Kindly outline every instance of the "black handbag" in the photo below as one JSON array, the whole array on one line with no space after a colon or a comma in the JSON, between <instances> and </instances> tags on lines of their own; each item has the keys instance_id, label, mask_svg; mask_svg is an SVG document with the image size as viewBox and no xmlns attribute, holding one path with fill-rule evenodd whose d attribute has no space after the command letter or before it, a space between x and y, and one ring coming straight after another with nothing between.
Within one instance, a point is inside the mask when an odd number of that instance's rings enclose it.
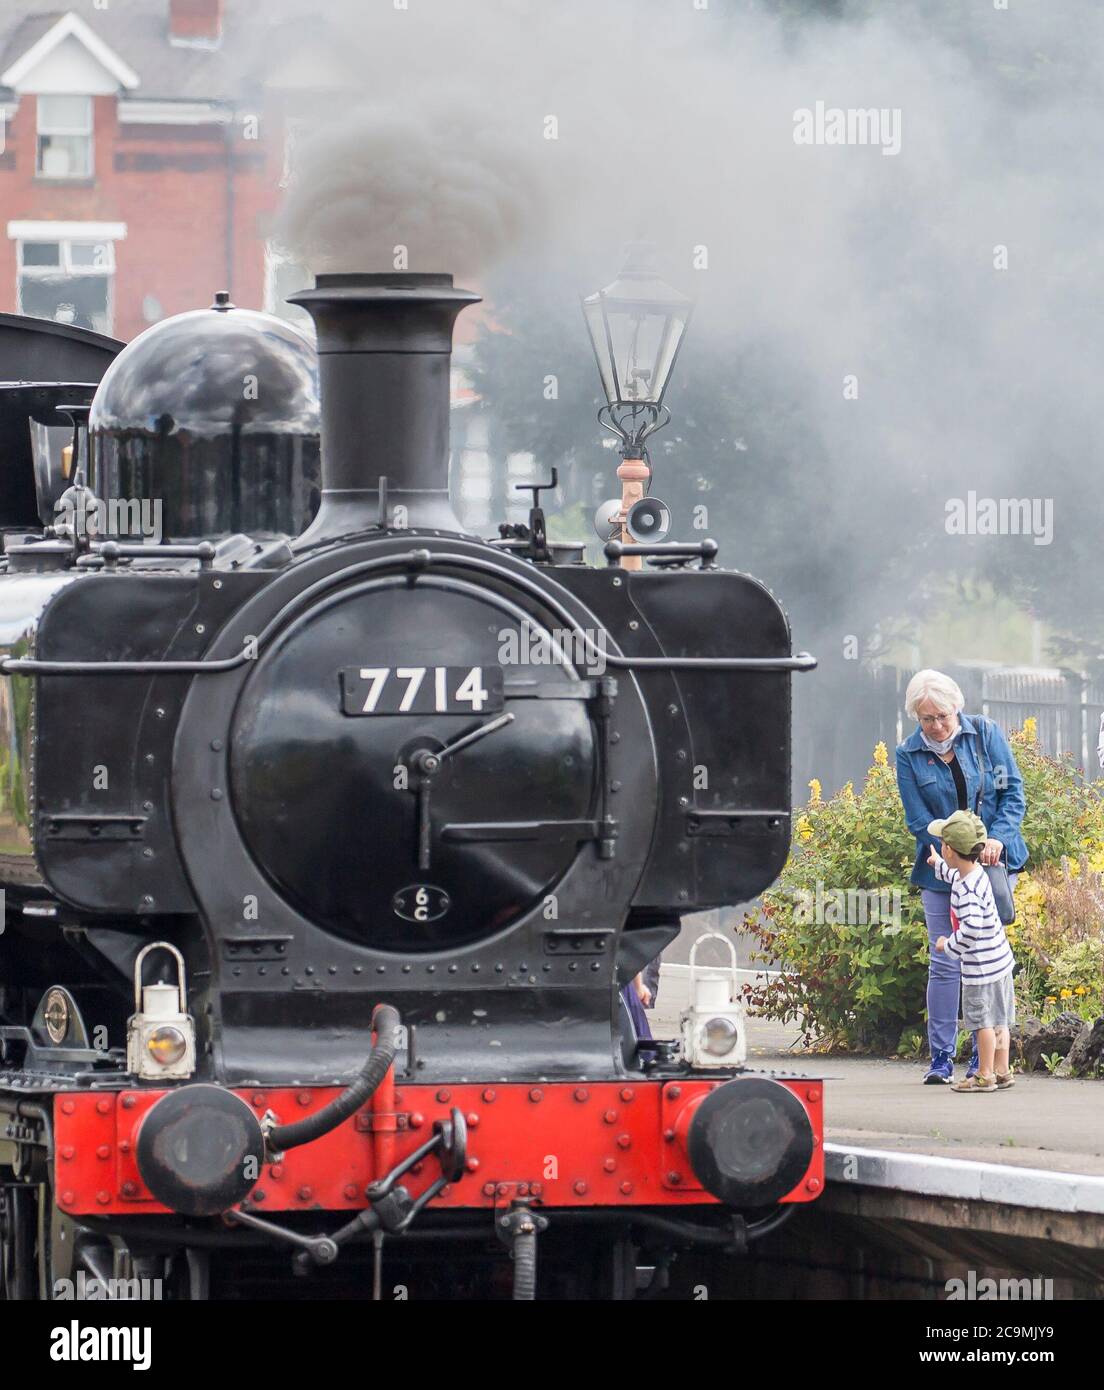
<instances>
[{"instance_id":1,"label":"black handbag","mask_svg":"<svg viewBox=\"0 0 1104 1390\"><path fill-rule=\"evenodd\" d=\"M1012 889L1009 879L1007 864L1002 859L996 865L982 865L989 879L995 906L1002 925L1010 925L1017 919ZM978 791L975 806L975 813L981 819L981 810L985 781L985 770L983 752L979 739L978 753L979 779Z\"/></svg>"}]
</instances>

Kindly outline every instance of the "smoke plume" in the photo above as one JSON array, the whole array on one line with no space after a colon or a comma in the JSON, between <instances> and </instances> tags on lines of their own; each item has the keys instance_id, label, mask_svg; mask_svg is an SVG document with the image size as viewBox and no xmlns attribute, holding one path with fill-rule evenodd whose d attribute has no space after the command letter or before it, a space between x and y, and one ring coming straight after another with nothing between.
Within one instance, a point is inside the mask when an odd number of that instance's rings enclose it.
<instances>
[{"instance_id":1,"label":"smoke plume","mask_svg":"<svg viewBox=\"0 0 1104 1390\"><path fill-rule=\"evenodd\" d=\"M856 636L861 657L890 620L921 620L945 576L984 573L1056 624L1104 647L1104 585L1097 471L1104 273L1097 245L1104 220L1104 123L1098 98L1104 65L1104 8L1095 0L840 0L556 0L412 0L338 3L324 7L334 85L296 148L281 236L312 269L391 269L396 245L409 247L410 266L474 277L513 332L510 348L529 373L481 383L500 419L517 410L511 448L537 447L542 467L559 462L569 500L592 506L615 489L593 420L595 382L575 297L613 279L622 243L643 236L659 244L665 276L698 301L669 401L676 419L657 451L656 491L676 502L683 533L692 503L707 502L725 562L761 574L786 602L798 645L814 649L826 665ZM1053 499L1053 545L1018 537L948 536L946 506L972 489L980 496ZM889 124L867 143L798 142L799 112L883 112ZM848 701L844 676L825 702L824 733ZM540 396L546 373L562 377L556 401ZM976 655L986 634L978 631L959 655Z\"/></svg>"}]
</instances>

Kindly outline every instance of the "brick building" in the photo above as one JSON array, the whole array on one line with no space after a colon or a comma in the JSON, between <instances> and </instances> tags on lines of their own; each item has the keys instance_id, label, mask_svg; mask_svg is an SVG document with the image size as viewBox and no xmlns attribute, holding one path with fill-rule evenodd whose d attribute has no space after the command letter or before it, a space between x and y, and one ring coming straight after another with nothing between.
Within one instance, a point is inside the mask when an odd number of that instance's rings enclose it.
<instances>
[{"instance_id":1,"label":"brick building","mask_svg":"<svg viewBox=\"0 0 1104 1390\"><path fill-rule=\"evenodd\" d=\"M269 240L297 130L325 112L362 97L366 78L354 54L343 55L321 12L310 12L295 0L72 0L0 0L0 310L66 321L128 340L162 317L208 305L217 289L229 289L236 304L281 314L312 333L308 316L285 303L285 296L310 282L307 268L285 258ZM477 316L471 312L459 320L453 376L453 501L465 524L482 531L501 518L524 519L528 500L513 487L543 472L529 453L496 461L488 450L489 418L468 373Z\"/></svg>"},{"instance_id":2,"label":"brick building","mask_svg":"<svg viewBox=\"0 0 1104 1390\"><path fill-rule=\"evenodd\" d=\"M285 164L280 102L266 103L258 28L268 33L281 5L268 0L263 10L247 0L74 0L67 9L63 0L0 0L0 113L3 135L0 157L0 309L68 321L128 340L161 317L208 304L215 289L228 288L237 303L259 308L272 301L273 261L266 242Z\"/></svg>"}]
</instances>

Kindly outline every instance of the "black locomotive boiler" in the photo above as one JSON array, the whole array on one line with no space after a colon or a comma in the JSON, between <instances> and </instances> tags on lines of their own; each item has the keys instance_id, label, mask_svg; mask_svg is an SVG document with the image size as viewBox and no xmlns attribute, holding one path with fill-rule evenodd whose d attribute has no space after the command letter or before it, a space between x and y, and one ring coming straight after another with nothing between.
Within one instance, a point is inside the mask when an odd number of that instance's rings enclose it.
<instances>
[{"instance_id":1,"label":"black locomotive boiler","mask_svg":"<svg viewBox=\"0 0 1104 1390\"><path fill-rule=\"evenodd\" d=\"M296 298L317 324L317 351L291 327L226 302L155 325L115 356L92 398L85 450L75 386L55 383L48 408L77 419L78 446L39 526L10 523L0 582L0 871L7 901L0 945L0 1277L7 1298L45 1296L77 1270L162 1280L166 1296L196 1298L285 1289L291 1278L429 1295L632 1296L635 1271L703 1246L735 1252L821 1191L821 1083L736 1065L726 1028L706 1029L705 1052L636 1037L618 989L677 934L684 913L750 899L776 877L789 848L790 674L814 663L791 653L787 618L763 585L717 566L715 544L640 547L655 568L588 567L578 549L485 541L461 530L448 498L450 352L454 317L477 298L438 274L330 274ZM104 526L120 505L130 521Z\"/></svg>"}]
</instances>

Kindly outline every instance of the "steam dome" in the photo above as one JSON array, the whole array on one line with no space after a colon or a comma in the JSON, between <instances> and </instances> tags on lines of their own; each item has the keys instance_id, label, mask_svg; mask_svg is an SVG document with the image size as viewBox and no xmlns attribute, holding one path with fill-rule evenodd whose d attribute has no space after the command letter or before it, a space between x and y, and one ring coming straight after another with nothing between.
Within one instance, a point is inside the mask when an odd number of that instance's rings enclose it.
<instances>
[{"instance_id":1,"label":"steam dome","mask_svg":"<svg viewBox=\"0 0 1104 1390\"><path fill-rule=\"evenodd\" d=\"M232 306L221 293L211 308L183 313L156 324L134 339L108 368L94 398L89 422L93 487L103 499L160 503L160 531L163 540L214 539L240 532L256 536L299 535L317 512L320 491L318 371L316 350L302 333L277 317Z\"/></svg>"}]
</instances>

